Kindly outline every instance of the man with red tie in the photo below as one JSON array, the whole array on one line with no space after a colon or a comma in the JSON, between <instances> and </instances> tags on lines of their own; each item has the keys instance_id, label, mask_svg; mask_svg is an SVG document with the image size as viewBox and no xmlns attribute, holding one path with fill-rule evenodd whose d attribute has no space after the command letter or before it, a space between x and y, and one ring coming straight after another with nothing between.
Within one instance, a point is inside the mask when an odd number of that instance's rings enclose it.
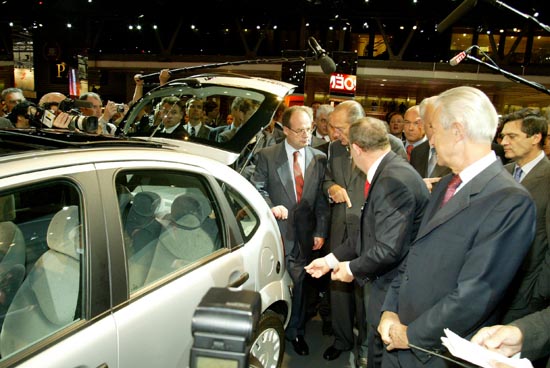
<instances>
[{"instance_id":1,"label":"man with red tie","mask_svg":"<svg viewBox=\"0 0 550 368\"><path fill-rule=\"evenodd\" d=\"M329 214L328 202L321 189L326 167L326 155L320 151L309 146L312 130L313 117L311 108L306 106L293 106L284 111L282 118L283 132L287 138L281 142L258 151L257 164L251 181L264 197L277 221L284 241L287 269L293 281L293 295L291 316L286 332L286 337L292 344L298 355L309 355L309 348L305 340L306 306L304 287L306 273L304 267L310 260L312 251L322 247L328 234Z\"/></svg>"},{"instance_id":2,"label":"man with red tie","mask_svg":"<svg viewBox=\"0 0 550 368\"><path fill-rule=\"evenodd\" d=\"M414 240L429 197L429 193L421 177L410 164L392 151L384 122L375 118L365 117L352 124L349 130L349 145L354 164L367 176L364 191L366 199L362 207L359 235L353 238L349 238L342 244L332 244L333 252L325 257L314 260L306 269L313 277L319 277L332 269L332 279L350 283L354 280L362 287L370 283L370 296L366 302L368 329L368 367L380 367L384 348L380 337L376 332L382 305L388 287L397 273L397 267L407 254L410 243Z\"/></svg>"},{"instance_id":3,"label":"man with red tie","mask_svg":"<svg viewBox=\"0 0 550 368\"><path fill-rule=\"evenodd\" d=\"M446 91L431 100L423 111L422 120L434 130L430 140L437 152L438 164L449 167L454 174L443 177L432 193L415 240L411 244L406 260L400 265L398 275L389 288L382 308L383 312L378 330L386 346L383 358L383 367L448 367L447 361L425 351L445 352L441 339L446 327L464 338L470 338L481 327L493 324L501 317L502 302L507 289L519 268L535 234L535 206L528 192L518 184L504 168L490 146L497 129L498 115L489 98L481 90L471 87L457 87Z\"/></svg>"}]
</instances>

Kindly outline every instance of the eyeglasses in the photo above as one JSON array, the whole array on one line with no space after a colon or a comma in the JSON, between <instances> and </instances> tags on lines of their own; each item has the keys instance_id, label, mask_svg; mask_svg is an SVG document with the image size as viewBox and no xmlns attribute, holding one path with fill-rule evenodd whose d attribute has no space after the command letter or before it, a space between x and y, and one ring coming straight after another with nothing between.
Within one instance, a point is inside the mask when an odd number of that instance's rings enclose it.
<instances>
[{"instance_id":1,"label":"eyeglasses","mask_svg":"<svg viewBox=\"0 0 550 368\"><path fill-rule=\"evenodd\" d=\"M304 133L308 134L308 135L312 133L313 129L312 128L302 129L295 130L289 127L286 127L293 132L298 135L303 135Z\"/></svg>"}]
</instances>

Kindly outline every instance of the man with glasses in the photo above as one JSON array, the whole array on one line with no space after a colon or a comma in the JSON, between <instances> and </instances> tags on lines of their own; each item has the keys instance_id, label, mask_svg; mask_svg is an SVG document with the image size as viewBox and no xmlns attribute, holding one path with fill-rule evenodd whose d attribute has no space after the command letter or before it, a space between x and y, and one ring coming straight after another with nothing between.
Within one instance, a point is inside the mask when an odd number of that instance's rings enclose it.
<instances>
[{"instance_id":1,"label":"man with glasses","mask_svg":"<svg viewBox=\"0 0 550 368\"><path fill-rule=\"evenodd\" d=\"M309 263L313 250L319 249L323 246L327 233L329 216L328 203L321 191L326 165L326 155L320 151L309 146L312 129L312 111L310 107L302 106L293 106L284 111L282 118L283 130L286 138L281 142L258 151L256 167L251 181L265 199L277 221L284 243L287 269L293 281L292 310L285 337L291 342L296 353L300 355L309 355L309 348L305 340L306 307L307 303L304 285L306 274L304 267Z\"/></svg>"}]
</instances>

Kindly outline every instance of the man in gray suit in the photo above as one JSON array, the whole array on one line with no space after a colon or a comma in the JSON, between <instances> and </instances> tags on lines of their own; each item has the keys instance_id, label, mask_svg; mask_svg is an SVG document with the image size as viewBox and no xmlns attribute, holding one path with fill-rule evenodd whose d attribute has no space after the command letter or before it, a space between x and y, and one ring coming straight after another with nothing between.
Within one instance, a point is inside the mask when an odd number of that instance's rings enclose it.
<instances>
[{"instance_id":1,"label":"man in gray suit","mask_svg":"<svg viewBox=\"0 0 550 368\"><path fill-rule=\"evenodd\" d=\"M439 164L450 167L454 174L445 176L433 191L415 240L411 243L408 255L387 293L380 324L378 328L383 341L387 344L383 359L383 367L447 367L446 361L421 350L444 351L441 339L446 327L465 338L470 338L479 328L494 324L501 317L500 308L506 292L529 249L535 233L535 206L528 192L511 177L490 147L496 131L499 117L489 98L481 91L472 87L456 87L440 94L433 102L431 112L422 116L423 121L433 128L432 142L437 150Z\"/></svg>"},{"instance_id":2,"label":"man in gray suit","mask_svg":"<svg viewBox=\"0 0 550 368\"><path fill-rule=\"evenodd\" d=\"M313 118L311 108L304 106L294 106L284 111L282 119L283 129L286 139L279 143L265 148L258 152L256 167L251 181L264 197L277 221L284 243L287 269L294 283L293 288L292 310L285 337L290 340L297 354L302 355L309 355L309 348L305 340L306 304L304 291L305 267L311 259L312 251L322 247L327 236L329 214L328 201L321 191L326 165L326 155L309 146Z\"/></svg>"},{"instance_id":3,"label":"man in gray suit","mask_svg":"<svg viewBox=\"0 0 550 368\"><path fill-rule=\"evenodd\" d=\"M504 150L506 158L515 162L504 166L514 177L520 183L529 191L536 205L537 210L536 223L537 228L535 238L527 255L509 291L509 304L502 322L506 323L547 307L550 299L550 250L549 246L550 232L550 162L544 153L543 146L547 133L548 125L546 120L539 112L526 108L502 117L503 128L501 133Z\"/></svg>"}]
</instances>

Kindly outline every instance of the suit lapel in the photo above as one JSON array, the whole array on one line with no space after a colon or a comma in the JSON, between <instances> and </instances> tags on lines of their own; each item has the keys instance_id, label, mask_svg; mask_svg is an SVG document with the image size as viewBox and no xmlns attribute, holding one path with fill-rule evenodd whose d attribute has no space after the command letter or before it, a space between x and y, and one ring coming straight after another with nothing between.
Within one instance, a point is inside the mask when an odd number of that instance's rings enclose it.
<instances>
[{"instance_id":1,"label":"suit lapel","mask_svg":"<svg viewBox=\"0 0 550 368\"><path fill-rule=\"evenodd\" d=\"M461 188L446 205L439 209L439 207L446 190L448 184L451 179L452 175L449 175L443 178L437 188L437 192L433 194L427 209L416 239L420 239L436 228L461 212L461 211L470 206L471 198L480 193L490 180L492 180L500 171L503 165L497 160Z\"/></svg>"},{"instance_id":2,"label":"suit lapel","mask_svg":"<svg viewBox=\"0 0 550 368\"><path fill-rule=\"evenodd\" d=\"M278 152L275 156L276 164L276 170L280 180L283 185L284 190L287 194L292 203L296 201L294 190L294 184L293 173L290 172L290 168L286 152L284 143L279 144Z\"/></svg>"},{"instance_id":3,"label":"suit lapel","mask_svg":"<svg viewBox=\"0 0 550 368\"><path fill-rule=\"evenodd\" d=\"M550 161L545 156L525 177L521 182L527 189L531 191L538 186L541 179L544 179L545 173L547 168L550 167Z\"/></svg>"}]
</instances>

